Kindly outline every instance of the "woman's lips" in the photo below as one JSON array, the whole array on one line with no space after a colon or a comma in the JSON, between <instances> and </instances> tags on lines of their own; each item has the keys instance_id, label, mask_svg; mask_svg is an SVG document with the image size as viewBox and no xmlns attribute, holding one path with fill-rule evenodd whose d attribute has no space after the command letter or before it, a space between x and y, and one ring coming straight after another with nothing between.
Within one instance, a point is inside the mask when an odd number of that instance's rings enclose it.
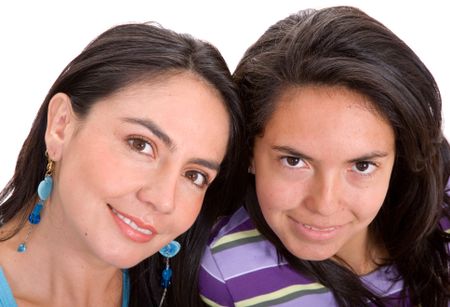
<instances>
[{"instance_id":1,"label":"woman's lips","mask_svg":"<svg viewBox=\"0 0 450 307\"><path fill-rule=\"evenodd\" d=\"M132 240L136 242L144 243L149 241L155 236L157 232L152 226L141 221L140 219L130 216L118 211L114 207L109 206L111 210L112 215L122 233L127 237Z\"/></svg>"}]
</instances>

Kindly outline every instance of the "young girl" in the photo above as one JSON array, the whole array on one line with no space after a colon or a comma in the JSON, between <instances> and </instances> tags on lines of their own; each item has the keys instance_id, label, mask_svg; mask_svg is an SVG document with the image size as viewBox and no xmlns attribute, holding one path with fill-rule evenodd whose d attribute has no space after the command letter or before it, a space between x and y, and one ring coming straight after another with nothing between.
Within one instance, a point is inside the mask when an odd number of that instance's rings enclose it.
<instances>
[{"instance_id":1,"label":"young girl","mask_svg":"<svg viewBox=\"0 0 450 307\"><path fill-rule=\"evenodd\" d=\"M0 195L1 238L0 247L0 306L161 306L174 267L175 292L164 302L171 306L184 306L186 296L192 296L192 278L199 268L191 264L199 260L205 237L221 209L221 203L234 195L231 183L235 170L232 166L242 145L243 117L237 93L229 71L219 52L208 43L150 24L125 24L108 30L93 41L63 71L50 90L40 109L19 155L14 176ZM193 228L179 240L182 252L169 263L168 259L178 251L180 246L171 241L190 228L200 213L200 218Z\"/></svg>"},{"instance_id":2,"label":"young girl","mask_svg":"<svg viewBox=\"0 0 450 307\"><path fill-rule=\"evenodd\" d=\"M200 275L200 289L203 300L209 305L234 306L448 306L450 294L449 267L449 211L445 185L450 173L449 146L442 134L441 103L438 87L429 71L409 47L384 26L358 9L349 7L333 7L320 10L306 10L290 16L269 28L256 43L247 50L235 73L242 99L246 103L249 142L252 152L249 170L250 182L244 206L231 216L219 223L203 259Z\"/></svg>"}]
</instances>

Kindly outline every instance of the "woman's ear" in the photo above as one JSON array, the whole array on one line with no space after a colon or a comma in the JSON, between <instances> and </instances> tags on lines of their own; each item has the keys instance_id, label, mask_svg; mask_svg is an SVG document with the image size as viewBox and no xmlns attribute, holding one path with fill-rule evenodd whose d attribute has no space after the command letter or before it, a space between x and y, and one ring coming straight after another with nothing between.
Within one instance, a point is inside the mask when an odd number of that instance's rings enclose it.
<instances>
[{"instance_id":1,"label":"woman's ear","mask_svg":"<svg viewBox=\"0 0 450 307\"><path fill-rule=\"evenodd\" d=\"M250 173L254 175L255 173L254 163L254 159L253 158L250 160L250 164L248 168L248 173Z\"/></svg>"},{"instance_id":2,"label":"woman's ear","mask_svg":"<svg viewBox=\"0 0 450 307\"><path fill-rule=\"evenodd\" d=\"M69 140L73 132L73 127L75 120L74 114L71 103L71 100L69 96L63 93L56 93L51 99L49 103L47 117L47 124L45 136L45 140L47 147L47 151L50 159L57 161L61 159L64 144Z\"/></svg>"}]
</instances>

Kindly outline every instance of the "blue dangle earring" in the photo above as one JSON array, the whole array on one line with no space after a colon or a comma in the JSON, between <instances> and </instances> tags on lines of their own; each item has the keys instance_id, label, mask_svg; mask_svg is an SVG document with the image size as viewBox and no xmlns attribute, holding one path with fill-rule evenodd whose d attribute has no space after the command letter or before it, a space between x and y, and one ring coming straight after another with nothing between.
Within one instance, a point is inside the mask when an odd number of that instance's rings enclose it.
<instances>
[{"instance_id":1,"label":"blue dangle earring","mask_svg":"<svg viewBox=\"0 0 450 307\"><path fill-rule=\"evenodd\" d=\"M161 307L165 298L167 291L168 288L170 284L172 275L172 269L170 268L169 259L176 255L179 251L180 251L181 247L180 243L174 240L162 248L160 249L159 253L165 257L165 267L163 271L162 272L161 285L164 289L163 294L160 301L159 307Z\"/></svg>"},{"instance_id":2,"label":"blue dangle earring","mask_svg":"<svg viewBox=\"0 0 450 307\"><path fill-rule=\"evenodd\" d=\"M48 156L46 152L46 155L48 160L46 172L44 179L39 183L37 190L39 200L34 207L28 218L29 223L30 223L28 231L23 242L18 245L17 252L21 253L25 252L27 248L27 242L33 229L33 225L39 224L41 217L40 213L43 208L45 200L47 200L51 193L53 185L52 172L53 174L54 163Z\"/></svg>"}]
</instances>

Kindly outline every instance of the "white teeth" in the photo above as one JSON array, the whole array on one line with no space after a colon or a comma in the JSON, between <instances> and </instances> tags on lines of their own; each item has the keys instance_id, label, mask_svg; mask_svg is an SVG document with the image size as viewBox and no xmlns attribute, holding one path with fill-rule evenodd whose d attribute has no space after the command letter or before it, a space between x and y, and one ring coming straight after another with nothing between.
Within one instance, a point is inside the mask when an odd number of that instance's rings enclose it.
<instances>
[{"instance_id":1,"label":"white teeth","mask_svg":"<svg viewBox=\"0 0 450 307\"><path fill-rule=\"evenodd\" d=\"M317 228L306 224L303 224L304 227L311 230L321 232L327 232L332 231L336 229L336 227L321 228Z\"/></svg>"},{"instance_id":2,"label":"white teeth","mask_svg":"<svg viewBox=\"0 0 450 307\"><path fill-rule=\"evenodd\" d=\"M122 215L113 208L112 207L112 212L117 216L125 223L135 230L142 233L147 235L151 235L153 233L148 229L141 228L131 220L128 218Z\"/></svg>"}]
</instances>

